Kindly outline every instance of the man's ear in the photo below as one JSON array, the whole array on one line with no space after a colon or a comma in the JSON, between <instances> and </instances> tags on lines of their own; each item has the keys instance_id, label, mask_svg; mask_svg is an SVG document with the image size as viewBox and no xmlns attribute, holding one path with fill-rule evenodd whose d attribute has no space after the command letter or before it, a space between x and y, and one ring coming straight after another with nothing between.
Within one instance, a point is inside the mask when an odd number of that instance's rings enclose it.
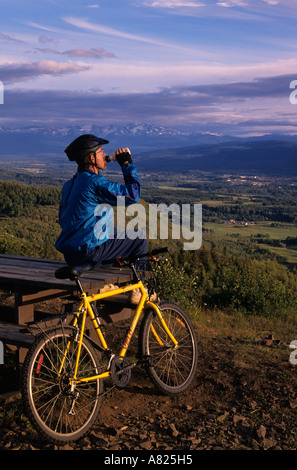
<instances>
[{"instance_id":1,"label":"man's ear","mask_svg":"<svg viewBox=\"0 0 297 470\"><path fill-rule=\"evenodd\" d=\"M88 158L89 162L91 165L95 165L96 161L96 157L94 153L92 154L90 154Z\"/></svg>"}]
</instances>

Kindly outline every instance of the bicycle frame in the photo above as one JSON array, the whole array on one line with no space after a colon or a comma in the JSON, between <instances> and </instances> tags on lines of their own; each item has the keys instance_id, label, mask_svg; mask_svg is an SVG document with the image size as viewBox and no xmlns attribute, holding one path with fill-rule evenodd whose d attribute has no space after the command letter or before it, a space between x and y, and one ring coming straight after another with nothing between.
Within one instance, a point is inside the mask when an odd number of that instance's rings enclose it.
<instances>
[{"instance_id":1,"label":"bicycle frame","mask_svg":"<svg viewBox=\"0 0 297 470\"><path fill-rule=\"evenodd\" d=\"M87 315L89 316L97 333L101 345L104 351L109 352L109 349L104 336L101 330L99 320L94 313L91 303L103 299L125 293L135 289L139 288L142 294L141 298L131 323L120 352L120 359L125 357L131 340L143 309L144 305L154 310L159 319L161 324L173 343L175 348L178 348L178 343L172 334L163 318L160 310L156 304L149 301L147 293L141 280L138 282L130 285L102 293L89 296L88 297L84 291L81 295L81 302L79 306L78 311L74 320L73 326L76 326L82 313L82 321L79 339L78 342L78 349L73 377L69 379L72 388L77 384L94 380L108 378L111 374L109 367L113 357L112 355L106 371L100 374L88 377L77 378L77 374L85 326ZM70 341L66 347L59 371L59 375L61 374L63 369L70 343ZM163 344L152 325L152 332L161 346Z\"/></svg>"}]
</instances>

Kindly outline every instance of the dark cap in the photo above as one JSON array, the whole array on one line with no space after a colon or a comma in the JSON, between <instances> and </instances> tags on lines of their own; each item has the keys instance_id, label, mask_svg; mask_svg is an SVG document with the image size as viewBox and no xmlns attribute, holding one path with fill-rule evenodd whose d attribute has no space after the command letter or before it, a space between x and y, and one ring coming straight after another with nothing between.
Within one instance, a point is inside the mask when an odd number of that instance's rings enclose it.
<instances>
[{"instance_id":1,"label":"dark cap","mask_svg":"<svg viewBox=\"0 0 297 470\"><path fill-rule=\"evenodd\" d=\"M81 159L91 154L97 150L101 146L109 143L109 141L95 136L91 134L84 134L75 139L72 143L70 143L64 151L71 162L72 161L76 161Z\"/></svg>"}]
</instances>

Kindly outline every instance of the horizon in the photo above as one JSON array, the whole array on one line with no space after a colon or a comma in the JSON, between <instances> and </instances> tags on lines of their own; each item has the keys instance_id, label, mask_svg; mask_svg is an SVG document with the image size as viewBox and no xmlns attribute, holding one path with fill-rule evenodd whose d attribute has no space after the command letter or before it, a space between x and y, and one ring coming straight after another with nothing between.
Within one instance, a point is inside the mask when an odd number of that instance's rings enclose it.
<instances>
[{"instance_id":1,"label":"horizon","mask_svg":"<svg viewBox=\"0 0 297 470\"><path fill-rule=\"evenodd\" d=\"M195 135L199 136L208 135L216 137L230 137L235 140L241 140L253 138L257 138L273 136L282 137L286 140L286 137L297 137L297 126L295 130L290 132L284 131L273 131L249 133L241 136L234 134L227 134L217 131L211 131L204 128L199 129L189 126L185 127L181 126L166 126L166 124L157 124L153 122L125 122L105 124L89 123L82 124L76 123L69 123L65 124L61 123L48 123L34 123L25 125L16 125L12 126L6 125L0 125L0 132L22 132L28 132L37 130L54 131L72 131L75 129L79 130L85 133L92 133L96 128L105 130L108 134L113 131L127 131L127 136L132 131L132 135L137 136L136 128L144 132L144 134L148 136L147 130L152 131L164 130L164 134L157 133L156 135L166 135L167 131L169 136L171 132L175 132L179 135L190 136ZM182 146L187 145L189 144L182 144Z\"/></svg>"},{"instance_id":2,"label":"horizon","mask_svg":"<svg viewBox=\"0 0 297 470\"><path fill-rule=\"evenodd\" d=\"M175 128L190 132L197 131L226 134L238 137L279 133L284 134L296 134L296 103L293 99L294 87L290 86L297 78L297 60L295 56L295 21L297 17L297 2L286 0L228 0L224 1L170 0L121 0L120 7L115 0L61 2L55 0L22 2L13 0L2 6L0 24L0 41L2 45L0 64L0 77L4 90L4 103L0 105L0 127L11 128L29 126L57 127L75 125L84 127L92 124L96 126L124 125L131 122Z\"/></svg>"}]
</instances>

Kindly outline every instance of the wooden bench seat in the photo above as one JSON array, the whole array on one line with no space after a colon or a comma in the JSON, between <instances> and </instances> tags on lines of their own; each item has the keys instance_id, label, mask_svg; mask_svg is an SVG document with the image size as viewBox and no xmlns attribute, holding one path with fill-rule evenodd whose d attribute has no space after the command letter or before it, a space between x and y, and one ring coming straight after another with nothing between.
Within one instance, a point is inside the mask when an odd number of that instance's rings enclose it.
<instances>
[{"instance_id":1,"label":"wooden bench seat","mask_svg":"<svg viewBox=\"0 0 297 470\"><path fill-rule=\"evenodd\" d=\"M31 334L25 325L18 325L11 323L4 322L0 321L0 340L4 343L21 347L25 348L29 348L33 342L35 338L35 336Z\"/></svg>"},{"instance_id":2,"label":"wooden bench seat","mask_svg":"<svg viewBox=\"0 0 297 470\"><path fill-rule=\"evenodd\" d=\"M9 255L0 255L0 289L11 292L14 296L14 303L10 311L0 305L0 340L4 342L24 348L28 347L32 338L24 333L24 325L28 322L36 321L35 308L36 303L43 302L48 300L61 298L73 300L78 291L75 282L68 279L57 279L54 272L59 268L66 265L65 262L52 260ZM107 284L122 285L132 280L132 272L128 269L113 268L109 267L86 271L79 278L84 289L89 295L98 293L103 286ZM102 305L102 319L107 323L128 318L132 312L131 305L127 304L127 296L116 299L106 299Z\"/></svg>"}]
</instances>

